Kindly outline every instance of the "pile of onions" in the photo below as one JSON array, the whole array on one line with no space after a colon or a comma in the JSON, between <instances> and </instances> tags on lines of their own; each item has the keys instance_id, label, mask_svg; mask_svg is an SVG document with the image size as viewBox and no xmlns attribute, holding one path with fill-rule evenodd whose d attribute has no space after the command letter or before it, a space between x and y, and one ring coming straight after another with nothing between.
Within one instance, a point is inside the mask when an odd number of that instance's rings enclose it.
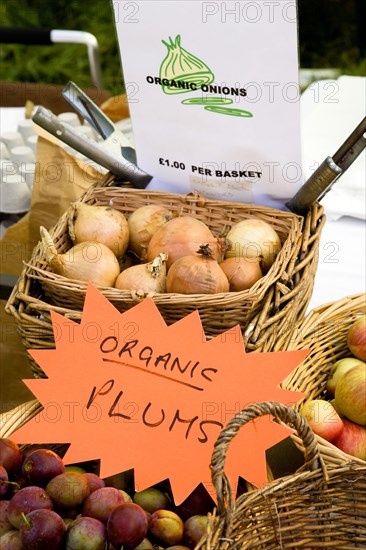
<instances>
[{"instance_id":1,"label":"pile of onions","mask_svg":"<svg viewBox=\"0 0 366 550\"><path fill-rule=\"evenodd\" d=\"M164 293L166 290L166 264L167 256L164 254L159 254L154 260L146 264L141 264L130 267L122 271L115 282L115 287L121 290L134 290L146 294L153 292L154 293Z\"/></svg>"},{"instance_id":2,"label":"pile of onions","mask_svg":"<svg viewBox=\"0 0 366 550\"><path fill-rule=\"evenodd\" d=\"M114 253L117 258L122 257L126 252L129 242L129 228L128 223L124 215L117 210L108 206L96 206L79 203L73 204L73 212L68 221L69 235L74 244L78 244L84 242L97 242L105 245Z\"/></svg>"},{"instance_id":3,"label":"pile of onions","mask_svg":"<svg viewBox=\"0 0 366 550\"><path fill-rule=\"evenodd\" d=\"M261 269L264 274L268 272L281 248L281 242L279 236L270 224L260 219L247 219L239 222L233 226L227 234L227 238L232 245L225 255L226 258L234 257L261 258Z\"/></svg>"},{"instance_id":4,"label":"pile of onions","mask_svg":"<svg viewBox=\"0 0 366 550\"><path fill-rule=\"evenodd\" d=\"M46 249L46 259L49 265L55 273L71 279L94 283L95 285L102 286L113 287L120 272L119 264L115 255L108 247L101 243L97 242L83 242L76 245L70 249L64 254L59 254L51 237L45 228L41 226L40 230L42 242Z\"/></svg>"},{"instance_id":5,"label":"pile of onions","mask_svg":"<svg viewBox=\"0 0 366 550\"><path fill-rule=\"evenodd\" d=\"M261 258L230 257L220 263L220 267L225 274L230 284L230 291L242 291L251 288L257 281L263 277L263 274L261 270L260 263Z\"/></svg>"},{"instance_id":6,"label":"pile of onions","mask_svg":"<svg viewBox=\"0 0 366 550\"><path fill-rule=\"evenodd\" d=\"M130 236L129 249L137 256L141 259L146 259L147 249L152 236L160 229L160 227L172 219L174 215L172 211L164 207L156 205L146 205L136 209L128 218L128 223Z\"/></svg>"},{"instance_id":7,"label":"pile of onions","mask_svg":"<svg viewBox=\"0 0 366 550\"><path fill-rule=\"evenodd\" d=\"M160 253L163 252L168 254L167 268L168 272L173 263L180 258L185 256L194 255L201 245L209 245L213 259L220 261L224 253L222 241L214 236L208 227L202 222L190 216L182 216L173 219L162 226L154 235L150 241L147 252L147 260L150 261Z\"/></svg>"},{"instance_id":8,"label":"pile of onions","mask_svg":"<svg viewBox=\"0 0 366 550\"><path fill-rule=\"evenodd\" d=\"M190 294L213 294L227 292L229 291L229 283L227 278L217 261L212 256L212 251L208 245L200 247L199 254L184 256L175 261L171 266L168 272L166 283L167 292L171 293Z\"/></svg>"}]
</instances>

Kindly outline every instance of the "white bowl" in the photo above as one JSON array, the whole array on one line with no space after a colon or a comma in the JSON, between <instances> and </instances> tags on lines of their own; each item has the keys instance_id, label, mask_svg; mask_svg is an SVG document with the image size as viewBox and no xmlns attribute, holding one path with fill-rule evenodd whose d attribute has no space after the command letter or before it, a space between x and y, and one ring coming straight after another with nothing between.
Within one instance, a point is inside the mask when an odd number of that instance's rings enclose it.
<instances>
[{"instance_id":1,"label":"white bowl","mask_svg":"<svg viewBox=\"0 0 366 550\"><path fill-rule=\"evenodd\" d=\"M6 177L2 177L0 188L0 212L11 214L27 212L30 208L31 202L31 193L24 178L19 173L14 175L7 175Z\"/></svg>"}]
</instances>

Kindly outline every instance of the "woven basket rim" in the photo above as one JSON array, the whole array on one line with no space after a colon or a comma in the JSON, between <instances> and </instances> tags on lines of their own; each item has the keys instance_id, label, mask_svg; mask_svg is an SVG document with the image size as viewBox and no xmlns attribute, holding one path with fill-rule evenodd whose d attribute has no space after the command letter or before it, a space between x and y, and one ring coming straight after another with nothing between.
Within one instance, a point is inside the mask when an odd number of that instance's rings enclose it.
<instances>
[{"instance_id":1,"label":"woven basket rim","mask_svg":"<svg viewBox=\"0 0 366 550\"><path fill-rule=\"evenodd\" d=\"M264 213L273 218L285 220L289 223L287 236L275 261L267 273L249 289L241 291L212 294L191 294L187 295L175 293L154 293L148 294L158 304L182 305L193 302L199 305L208 306L212 305L231 306L245 301L249 304L261 300L268 289L273 283L279 280L285 270L284 265L291 261L294 254L292 247L294 241L299 241L303 225L303 218L293 213L277 210L269 207L239 203L231 203L217 200L207 199L195 193L180 195L158 191L150 191L131 189L122 189L113 187L89 189L77 203L92 200L101 193L118 191L126 196L126 203L129 196L154 197L163 199L167 197L171 200L185 205L202 204L212 207L217 207L245 212L250 211ZM46 264L43 245L40 241L35 248L32 257L26 266L26 275L45 283L49 282L71 290L79 295L85 295L88 283L68 278L54 273ZM111 287L97 286L107 298L135 303L146 296L139 297L135 292L121 290ZM59 229L66 228L68 217L72 211L71 205L57 223L49 232L52 238L56 236Z\"/></svg>"}]
</instances>

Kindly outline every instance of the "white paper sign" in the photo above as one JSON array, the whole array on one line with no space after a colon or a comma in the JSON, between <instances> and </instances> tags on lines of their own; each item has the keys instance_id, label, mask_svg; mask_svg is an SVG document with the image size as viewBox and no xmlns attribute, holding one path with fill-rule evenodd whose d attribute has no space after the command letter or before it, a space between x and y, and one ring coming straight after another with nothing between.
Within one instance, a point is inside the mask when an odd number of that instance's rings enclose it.
<instances>
[{"instance_id":1,"label":"white paper sign","mask_svg":"<svg viewBox=\"0 0 366 550\"><path fill-rule=\"evenodd\" d=\"M281 208L289 197L293 196L302 183L301 163L296 2L280 0L232 1L227 2L188 0L114 0L113 6L139 167L155 177L148 187L182 193L196 191L208 197L231 201L260 203Z\"/></svg>"}]
</instances>

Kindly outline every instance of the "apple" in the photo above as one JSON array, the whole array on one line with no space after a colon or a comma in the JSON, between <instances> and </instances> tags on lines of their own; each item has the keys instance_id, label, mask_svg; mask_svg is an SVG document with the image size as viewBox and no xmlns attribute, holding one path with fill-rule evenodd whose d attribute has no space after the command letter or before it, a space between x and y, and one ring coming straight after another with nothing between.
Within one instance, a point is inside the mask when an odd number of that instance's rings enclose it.
<instances>
[{"instance_id":1,"label":"apple","mask_svg":"<svg viewBox=\"0 0 366 550\"><path fill-rule=\"evenodd\" d=\"M354 356L363 361L366 361L366 315L363 315L353 322L348 332L347 337L347 345Z\"/></svg>"},{"instance_id":2,"label":"apple","mask_svg":"<svg viewBox=\"0 0 366 550\"><path fill-rule=\"evenodd\" d=\"M337 438L341 433L343 429L343 422L336 410L330 402L320 399L311 399L303 404L301 408L300 413L304 416L314 433L322 437L328 441L331 442Z\"/></svg>"},{"instance_id":3,"label":"apple","mask_svg":"<svg viewBox=\"0 0 366 550\"><path fill-rule=\"evenodd\" d=\"M341 376L337 384L335 392L335 401L337 410L343 415L354 422L363 426L366 426L366 365L357 365L349 370Z\"/></svg>"},{"instance_id":4,"label":"apple","mask_svg":"<svg viewBox=\"0 0 366 550\"><path fill-rule=\"evenodd\" d=\"M365 428L346 419L343 419L344 427L341 433L333 442L334 445L341 450L346 453L362 460L366 460L366 430Z\"/></svg>"},{"instance_id":5,"label":"apple","mask_svg":"<svg viewBox=\"0 0 366 550\"><path fill-rule=\"evenodd\" d=\"M363 361L354 357L347 357L341 359L334 363L330 371L330 374L327 383L326 387L329 395L333 397L335 392L336 385L340 377L348 370L357 365L360 364L366 365Z\"/></svg>"}]
</instances>

